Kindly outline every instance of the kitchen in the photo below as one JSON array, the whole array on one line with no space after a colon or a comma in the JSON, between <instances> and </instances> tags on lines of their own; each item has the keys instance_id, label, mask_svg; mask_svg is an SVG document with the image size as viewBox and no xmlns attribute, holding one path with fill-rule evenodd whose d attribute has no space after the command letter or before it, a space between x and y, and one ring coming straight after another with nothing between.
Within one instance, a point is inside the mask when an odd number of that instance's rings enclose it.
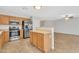
<instances>
[{"instance_id":1,"label":"kitchen","mask_svg":"<svg viewBox=\"0 0 79 59\"><path fill-rule=\"evenodd\" d=\"M15 53L41 53L45 52L48 53L52 53L61 52L59 53L66 52L79 52L79 25L78 27L79 23L79 17L78 15L79 11L79 7L77 6L35 6L37 7L33 6L1 6L0 9L0 52L5 53L5 52L8 53L14 52ZM76 8L76 12L75 10Z\"/></svg>"},{"instance_id":2,"label":"kitchen","mask_svg":"<svg viewBox=\"0 0 79 59\"><path fill-rule=\"evenodd\" d=\"M32 30L32 22L30 18L22 18L22 17L16 17L16 16L0 15L0 30L1 32L0 32L2 36L2 32L4 37L4 42L2 44L0 44L0 49L3 46L3 44L11 41L14 41L15 40L25 39L29 37L29 30ZM25 30L25 29L28 29L28 30ZM26 28L24 29L24 28ZM6 21L5 20L6 20ZM25 22L25 23L24 23ZM27 26L27 27L26 26ZM27 34L26 33L27 33ZM3 40L3 39L2 40Z\"/></svg>"},{"instance_id":3,"label":"kitchen","mask_svg":"<svg viewBox=\"0 0 79 59\"><path fill-rule=\"evenodd\" d=\"M6 1L2 0L0 3L1 7L0 5L0 54L1 52L0 58L5 59L23 59L21 58L25 59L29 58L30 59L40 59L45 57L45 59L48 58L53 59L63 59L68 57L69 58L78 58L79 55L77 55L79 52L79 8L78 4L79 4L77 1L73 1L67 0L69 1L59 0L60 1L54 0L55 1L51 0L52 1L47 0L43 1L44 0L27 0L29 1L25 0L14 0ZM77 53L75 56L74 53Z\"/></svg>"},{"instance_id":4,"label":"kitchen","mask_svg":"<svg viewBox=\"0 0 79 59\"><path fill-rule=\"evenodd\" d=\"M50 32L48 32L48 30L46 30L47 28L38 28L36 30L32 30L33 25L32 25L32 19L30 18L15 17L16 16L0 15L0 19L1 21L0 22L1 25L0 25L0 30L1 32L0 33L1 33L0 41L1 43L0 43L0 49L3 50L3 47L5 47L9 42L16 42L17 41L29 40L30 42L29 42L31 45L34 45L35 47L38 47L39 51L46 52L50 51L51 45L53 44L51 43ZM38 36L43 35L42 38ZM36 39L36 35L38 35ZM38 33L35 35L35 33ZM42 39L41 42L40 39ZM6 22L5 20L7 20ZM38 35L39 33L40 35ZM37 39L39 37L39 39ZM44 41L42 41L44 39ZM47 39L47 38L49 38ZM39 40L37 41L37 40ZM45 45L43 46L43 45ZM54 49L54 47L53 48ZM45 31L45 32L44 31ZM32 34L33 33L33 34ZM29 38L30 38L30 39ZM46 39L45 39L46 38ZM15 44L16 44L16 43ZM38 44L37 43L38 43ZM50 43L51 43L51 44ZM12 45L12 44L11 44ZM38 45L38 46L37 46ZM29 47L28 47L29 48ZM14 49L14 48L13 49ZM12 51L11 52L12 52Z\"/></svg>"}]
</instances>

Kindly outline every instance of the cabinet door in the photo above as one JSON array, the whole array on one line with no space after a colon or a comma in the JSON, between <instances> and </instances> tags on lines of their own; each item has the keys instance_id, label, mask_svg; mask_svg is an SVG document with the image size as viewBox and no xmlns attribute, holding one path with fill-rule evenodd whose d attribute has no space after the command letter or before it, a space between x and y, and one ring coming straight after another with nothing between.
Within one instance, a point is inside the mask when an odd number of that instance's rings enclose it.
<instances>
[{"instance_id":1,"label":"cabinet door","mask_svg":"<svg viewBox=\"0 0 79 59\"><path fill-rule=\"evenodd\" d=\"M9 16L0 16L0 24L9 24Z\"/></svg>"},{"instance_id":2,"label":"cabinet door","mask_svg":"<svg viewBox=\"0 0 79 59\"><path fill-rule=\"evenodd\" d=\"M20 23L18 24L22 24L22 18L18 17L17 16L15 20L18 22Z\"/></svg>"},{"instance_id":3,"label":"cabinet door","mask_svg":"<svg viewBox=\"0 0 79 59\"><path fill-rule=\"evenodd\" d=\"M33 35L31 31L30 33L30 41L32 44L33 40Z\"/></svg>"},{"instance_id":4,"label":"cabinet door","mask_svg":"<svg viewBox=\"0 0 79 59\"><path fill-rule=\"evenodd\" d=\"M16 20L16 17L10 16L10 20Z\"/></svg>"},{"instance_id":5,"label":"cabinet door","mask_svg":"<svg viewBox=\"0 0 79 59\"><path fill-rule=\"evenodd\" d=\"M3 47L4 43L4 32L3 32L0 37L0 49Z\"/></svg>"},{"instance_id":6,"label":"cabinet door","mask_svg":"<svg viewBox=\"0 0 79 59\"><path fill-rule=\"evenodd\" d=\"M3 44L3 38L1 34L0 39L0 50L2 48Z\"/></svg>"},{"instance_id":7,"label":"cabinet door","mask_svg":"<svg viewBox=\"0 0 79 59\"><path fill-rule=\"evenodd\" d=\"M6 44L9 40L9 33L10 32L6 31L4 33L4 41Z\"/></svg>"},{"instance_id":8,"label":"cabinet door","mask_svg":"<svg viewBox=\"0 0 79 59\"><path fill-rule=\"evenodd\" d=\"M33 37L33 43L36 47L37 45L37 41L38 37L37 39L38 36L36 32L34 32L32 33Z\"/></svg>"},{"instance_id":9,"label":"cabinet door","mask_svg":"<svg viewBox=\"0 0 79 59\"><path fill-rule=\"evenodd\" d=\"M8 17L11 19L8 21L15 20L15 22L17 18L13 16Z\"/></svg>"},{"instance_id":10,"label":"cabinet door","mask_svg":"<svg viewBox=\"0 0 79 59\"><path fill-rule=\"evenodd\" d=\"M26 21L30 19L24 18L22 18L22 21Z\"/></svg>"},{"instance_id":11,"label":"cabinet door","mask_svg":"<svg viewBox=\"0 0 79 59\"><path fill-rule=\"evenodd\" d=\"M23 39L23 30L20 30L20 39Z\"/></svg>"},{"instance_id":12,"label":"cabinet door","mask_svg":"<svg viewBox=\"0 0 79 59\"><path fill-rule=\"evenodd\" d=\"M22 24L22 18L18 17L16 17L10 16L10 20L14 20L18 22L20 23L18 24Z\"/></svg>"},{"instance_id":13,"label":"cabinet door","mask_svg":"<svg viewBox=\"0 0 79 59\"><path fill-rule=\"evenodd\" d=\"M3 23L5 24L9 24L9 16L4 16L3 20L4 18Z\"/></svg>"},{"instance_id":14,"label":"cabinet door","mask_svg":"<svg viewBox=\"0 0 79 59\"><path fill-rule=\"evenodd\" d=\"M44 35L40 33L38 33L38 48L43 50L44 46Z\"/></svg>"},{"instance_id":15,"label":"cabinet door","mask_svg":"<svg viewBox=\"0 0 79 59\"><path fill-rule=\"evenodd\" d=\"M0 24L3 24L3 16L0 15Z\"/></svg>"}]
</instances>

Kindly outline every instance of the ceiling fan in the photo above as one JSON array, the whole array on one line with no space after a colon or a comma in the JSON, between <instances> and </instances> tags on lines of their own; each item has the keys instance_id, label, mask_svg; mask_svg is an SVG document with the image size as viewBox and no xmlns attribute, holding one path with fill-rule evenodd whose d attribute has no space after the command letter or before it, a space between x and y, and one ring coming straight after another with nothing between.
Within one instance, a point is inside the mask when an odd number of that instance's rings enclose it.
<instances>
[{"instance_id":1,"label":"ceiling fan","mask_svg":"<svg viewBox=\"0 0 79 59\"><path fill-rule=\"evenodd\" d=\"M74 18L74 16L70 14L66 15L64 15L63 18L65 20L69 20Z\"/></svg>"},{"instance_id":2,"label":"ceiling fan","mask_svg":"<svg viewBox=\"0 0 79 59\"><path fill-rule=\"evenodd\" d=\"M66 15L61 15L59 19L60 20L66 20L64 21L73 20L78 20L79 18L79 16L78 15L68 14L64 14Z\"/></svg>"}]
</instances>

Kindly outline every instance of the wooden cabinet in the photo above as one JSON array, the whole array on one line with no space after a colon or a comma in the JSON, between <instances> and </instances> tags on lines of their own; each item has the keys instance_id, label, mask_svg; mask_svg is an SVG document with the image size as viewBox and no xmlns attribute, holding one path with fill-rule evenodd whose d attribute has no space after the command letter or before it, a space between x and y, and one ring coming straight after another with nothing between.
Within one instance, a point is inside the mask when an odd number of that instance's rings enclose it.
<instances>
[{"instance_id":1,"label":"wooden cabinet","mask_svg":"<svg viewBox=\"0 0 79 59\"><path fill-rule=\"evenodd\" d=\"M23 20L24 21L31 20L29 18L25 18L13 16L1 15L0 16L0 24L9 24L9 21L12 20L18 21L21 25Z\"/></svg>"},{"instance_id":2,"label":"wooden cabinet","mask_svg":"<svg viewBox=\"0 0 79 59\"><path fill-rule=\"evenodd\" d=\"M32 33L33 37L32 36L33 41L32 39L34 45L37 46L37 37L38 39L37 35L38 36L36 32Z\"/></svg>"},{"instance_id":3,"label":"wooden cabinet","mask_svg":"<svg viewBox=\"0 0 79 59\"><path fill-rule=\"evenodd\" d=\"M3 46L3 45L9 41L9 32L7 31L6 31L2 32L2 34L0 36L0 50Z\"/></svg>"},{"instance_id":4,"label":"wooden cabinet","mask_svg":"<svg viewBox=\"0 0 79 59\"><path fill-rule=\"evenodd\" d=\"M31 19L26 18L22 18L22 21L26 21Z\"/></svg>"},{"instance_id":5,"label":"wooden cabinet","mask_svg":"<svg viewBox=\"0 0 79 59\"><path fill-rule=\"evenodd\" d=\"M0 15L0 24L9 24L9 16L4 16Z\"/></svg>"},{"instance_id":6,"label":"wooden cabinet","mask_svg":"<svg viewBox=\"0 0 79 59\"><path fill-rule=\"evenodd\" d=\"M37 40L38 37L36 36L38 36L36 32L32 33L31 31L30 33L30 41L33 45L37 46L38 43Z\"/></svg>"},{"instance_id":7,"label":"wooden cabinet","mask_svg":"<svg viewBox=\"0 0 79 59\"><path fill-rule=\"evenodd\" d=\"M32 45L33 43L33 34L34 33L30 32L30 41Z\"/></svg>"},{"instance_id":8,"label":"wooden cabinet","mask_svg":"<svg viewBox=\"0 0 79 59\"><path fill-rule=\"evenodd\" d=\"M27 20L28 20L28 18L24 18L20 17L10 16L10 20L15 20L21 22Z\"/></svg>"},{"instance_id":9,"label":"wooden cabinet","mask_svg":"<svg viewBox=\"0 0 79 59\"><path fill-rule=\"evenodd\" d=\"M27 20L27 18L23 18L19 17L10 16L10 20L14 20L20 23L21 25L22 23L22 21Z\"/></svg>"},{"instance_id":10,"label":"wooden cabinet","mask_svg":"<svg viewBox=\"0 0 79 59\"><path fill-rule=\"evenodd\" d=\"M3 45L9 41L9 32L7 31L3 31L0 36L0 50L3 46Z\"/></svg>"},{"instance_id":11,"label":"wooden cabinet","mask_svg":"<svg viewBox=\"0 0 79 59\"><path fill-rule=\"evenodd\" d=\"M43 50L44 44L44 35L40 33L38 33L38 44L37 44L39 49Z\"/></svg>"},{"instance_id":12,"label":"wooden cabinet","mask_svg":"<svg viewBox=\"0 0 79 59\"><path fill-rule=\"evenodd\" d=\"M3 38L1 34L0 39L0 50L2 48L3 44Z\"/></svg>"},{"instance_id":13,"label":"wooden cabinet","mask_svg":"<svg viewBox=\"0 0 79 59\"><path fill-rule=\"evenodd\" d=\"M10 16L9 18L10 20L8 21L14 20L18 19L16 18L18 17Z\"/></svg>"},{"instance_id":14,"label":"wooden cabinet","mask_svg":"<svg viewBox=\"0 0 79 59\"><path fill-rule=\"evenodd\" d=\"M20 39L23 39L23 30L20 30Z\"/></svg>"},{"instance_id":15,"label":"wooden cabinet","mask_svg":"<svg viewBox=\"0 0 79 59\"><path fill-rule=\"evenodd\" d=\"M9 31L4 31L4 43L7 43L9 40Z\"/></svg>"},{"instance_id":16,"label":"wooden cabinet","mask_svg":"<svg viewBox=\"0 0 79 59\"><path fill-rule=\"evenodd\" d=\"M50 34L48 33L42 33L30 31L30 42L42 51L45 52L46 52L50 51L51 47L51 43Z\"/></svg>"},{"instance_id":17,"label":"wooden cabinet","mask_svg":"<svg viewBox=\"0 0 79 59\"><path fill-rule=\"evenodd\" d=\"M0 50L3 46L4 44L4 32L2 32L2 34L0 36Z\"/></svg>"},{"instance_id":18,"label":"wooden cabinet","mask_svg":"<svg viewBox=\"0 0 79 59\"><path fill-rule=\"evenodd\" d=\"M18 17L17 17L16 21L20 22L18 23L22 25L22 18Z\"/></svg>"}]
</instances>

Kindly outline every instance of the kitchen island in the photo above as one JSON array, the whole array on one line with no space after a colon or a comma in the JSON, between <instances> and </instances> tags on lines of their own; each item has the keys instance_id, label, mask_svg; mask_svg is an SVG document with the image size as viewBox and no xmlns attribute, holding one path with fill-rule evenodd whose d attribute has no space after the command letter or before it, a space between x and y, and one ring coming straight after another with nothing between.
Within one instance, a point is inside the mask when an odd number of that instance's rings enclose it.
<instances>
[{"instance_id":1,"label":"kitchen island","mask_svg":"<svg viewBox=\"0 0 79 59\"><path fill-rule=\"evenodd\" d=\"M34 30L30 31L30 40L31 44L38 48L39 49L44 52L47 52L51 50L52 46L52 44L51 33L47 31L37 30Z\"/></svg>"}]
</instances>

